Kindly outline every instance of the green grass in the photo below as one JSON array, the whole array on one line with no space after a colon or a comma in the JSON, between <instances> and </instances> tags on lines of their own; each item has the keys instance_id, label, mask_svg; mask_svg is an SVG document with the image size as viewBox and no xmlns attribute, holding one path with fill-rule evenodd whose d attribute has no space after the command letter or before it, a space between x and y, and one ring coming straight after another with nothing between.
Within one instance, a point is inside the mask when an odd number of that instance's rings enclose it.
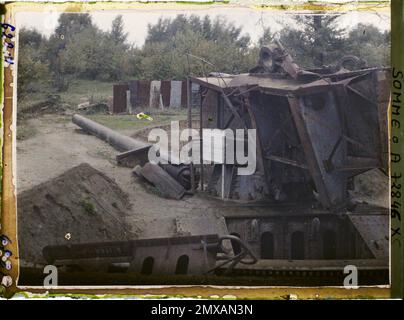
<instances>
[{"instance_id":1,"label":"green grass","mask_svg":"<svg viewBox=\"0 0 404 320\"><path fill-rule=\"evenodd\" d=\"M152 113L153 120L151 121L144 119L139 119L134 115L115 115L95 114L86 116L90 119L108 127L114 130L137 130L152 126L155 126L169 124L175 120L182 120L186 119L186 113L165 113L160 110L161 113L159 114L155 112ZM145 113L149 114L146 110Z\"/></svg>"},{"instance_id":2,"label":"green grass","mask_svg":"<svg viewBox=\"0 0 404 320\"><path fill-rule=\"evenodd\" d=\"M87 100L94 103L107 101L108 97L112 97L113 93L113 86L117 82L106 82L91 80L71 79L68 88L65 92L58 92L53 88L49 82L44 82L37 86L37 92L28 93L23 97L18 99L18 112L32 110L32 107L47 100L49 96L54 95L60 96L60 101L57 106L72 112L77 112L77 105ZM98 113L85 116L114 130L121 131L126 134L129 131L134 131L146 128L164 125L168 125L175 120L179 121L187 119L187 110L183 108L153 109L139 107L133 112L136 114L142 112L151 116L154 120L139 119L134 115L113 115ZM17 140L22 140L34 136L37 130L29 126L21 117L17 132ZM67 116L60 114L49 120L58 123L66 123L71 121L71 116Z\"/></svg>"},{"instance_id":3,"label":"green grass","mask_svg":"<svg viewBox=\"0 0 404 320\"><path fill-rule=\"evenodd\" d=\"M96 214L96 210L94 204L88 199L82 199L80 203L84 210L87 214L92 215Z\"/></svg>"},{"instance_id":4,"label":"green grass","mask_svg":"<svg viewBox=\"0 0 404 320\"><path fill-rule=\"evenodd\" d=\"M85 80L73 79L69 81L69 86L67 90L63 92L57 92L50 84L45 82L40 84L38 91L26 94L22 97L18 99L18 110L23 110L28 109L34 105L41 102L46 101L49 95L59 95L61 99L61 104L63 104L69 108L76 109L77 105L86 100L92 100L92 102L99 102L106 101L108 97L112 97L113 93L113 86L117 82L105 82L94 80Z\"/></svg>"},{"instance_id":5,"label":"green grass","mask_svg":"<svg viewBox=\"0 0 404 320\"><path fill-rule=\"evenodd\" d=\"M89 80L73 79L69 81L69 85L67 90L63 92L57 92L49 83L45 82L41 83L37 92L27 93L23 97L18 99L18 109L23 110L29 108L33 105L47 100L49 95L59 95L61 99L61 103L73 110L77 110L77 105L87 100L91 100L93 103L100 102L105 102L108 98L113 96L113 85L118 83L116 81L112 82L104 82L96 80ZM138 108L137 112L143 112L150 115L154 115L170 117L181 116L181 120L186 117L186 109L160 109ZM149 120L141 120L145 122ZM157 119L153 116L156 121Z\"/></svg>"},{"instance_id":6,"label":"green grass","mask_svg":"<svg viewBox=\"0 0 404 320\"><path fill-rule=\"evenodd\" d=\"M81 98L85 99L92 100L92 102L97 102L106 101L108 97L112 97L113 93L113 86L117 82L104 82L93 80L73 80L69 82L69 89L65 92L61 92L60 95L63 102L68 104L72 106L76 106L82 102Z\"/></svg>"}]
</instances>

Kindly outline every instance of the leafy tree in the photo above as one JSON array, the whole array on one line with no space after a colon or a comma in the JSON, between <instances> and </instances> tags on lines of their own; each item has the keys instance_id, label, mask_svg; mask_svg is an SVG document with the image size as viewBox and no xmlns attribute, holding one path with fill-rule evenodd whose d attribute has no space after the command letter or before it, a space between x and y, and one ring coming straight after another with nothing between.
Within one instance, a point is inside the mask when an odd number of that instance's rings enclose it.
<instances>
[{"instance_id":1,"label":"leafy tree","mask_svg":"<svg viewBox=\"0 0 404 320\"><path fill-rule=\"evenodd\" d=\"M348 49L351 53L366 61L369 66L390 66L390 31L385 31L383 32L373 25L369 24L359 24L349 32L347 43Z\"/></svg>"},{"instance_id":2,"label":"leafy tree","mask_svg":"<svg viewBox=\"0 0 404 320\"><path fill-rule=\"evenodd\" d=\"M22 28L19 33L19 38L20 48L25 47L31 47L35 49L36 50L40 49L41 45L43 45L46 40L41 33L40 33L35 29L30 29Z\"/></svg>"},{"instance_id":3,"label":"leafy tree","mask_svg":"<svg viewBox=\"0 0 404 320\"><path fill-rule=\"evenodd\" d=\"M72 36L85 30L92 26L92 20L90 14L86 13L62 13L58 20L58 25L55 31L55 36L59 37L63 36L66 41L72 37Z\"/></svg>"},{"instance_id":4,"label":"leafy tree","mask_svg":"<svg viewBox=\"0 0 404 320\"><path fill-rule=\"evenodd\" d=\"M239 47L244 49L247 48L250 43L250 37L247 35L241 35L242 29L241 27L237 28L234 24L229 22L223 17L216 17L213 22L207 15L202 19L198 16L194 15L187 16L180 14L173 19L169 18L160 18L155 25L148 24L148 34L146 39L146 43L154 42L169 41L178 33L188 29L202 36L202 38L216 42L229 42L233 43Z\"/></svg>"},{"instance_id":5,"label":"leafy tree","mask_svg":"<svg viewBox=\"0 0 404 320\"><path fill-rule=\"evenodd\" d=\"M235 73L246 72L255 64L256 56L252 62L250 54L250 48L241 48L235 43L231 41L230 36L225 40L222 36L222 41L216 41L209 39L200 31L195 31L191 25L187 25L184 29L175 33L175 35L168 40L162 41L146 42L143 48L142 67L141 75L147 79L182 79L190 73L197 76L202 76L212 71L219 71L229 73ZM214 65L204 64L199 60L192 57L187 58L187 54L191 54L202 58L208 61Z\"/></svg>"},{"instance_id":6,"label":"leafy tree","mask_svg":"<svg viewBox=\"0 0 404 320\"><path fill-rule=\"evenodd\" d=\"M74 36L92 27L92 22L90 14L74 13L63 13L59 16L58 25L48 42L47 55L50 65L50 69L53 74L54 82L54 86L60 91L67 89L67 84L65 80L62 63L65 48Z\"/></svg>"},{"instance_id":7,"label":"leafy tree","mask_svg":"<svg viewBox=\"0 0 404 320\"><path fill-rule=\"evenodd\" d=\"M129 47L126 43L128 34L124 32L124 25L122 15L119 15L115 17L116 18L112 21L112 25L110 34L110 38L113 43L117 46L119 46L123 49L127 49Z\"/></svg>"},{"instance_id":8,"label":"leafy tree","mask_svg":"<svg viewBox=\"0 0 404 320\"><path fill-rule=\"evenodd\" d=\"M339 27L338 23L340 15L307 15L295 17L295 24L287 25L276 35L269 28L265 28L257 44L252 44L249 35L243 33L241 27L237 27L222 17L212 19L207 15L203 17L195 15L178 15L174 18L161 18L154 24L149 24L145 44L140 48L128 44L122 16L116 16L109 31L105 32L93 25L90 14L62 13L59 18L58 26L49 39L44 38L38 31L23 29L19 32L20 46L18 83L19 87L19 95L36 90L41 83L49 83L51 74L54 87L59 90L66 89L69 78L76 78L118 81L136 78L154 80L181 80L190 73L196 76L202 76L212 71L217 71L236 74L246 72L256 65L260 46L270 43L277 36L301 67L315 67L335 64L345 55L355 55L366 60L370 66L389 65L390 32L382 32L376 26L361 24L348 31ZM187 54L198 56L212 63L214 66L202 63L198 59L192 58L187 59Z\"/></svg>"},{"instance_id":9,"label":"leafy tree","mask_svg":"<svg viewBox=\"0 0 404 320\"><path fill-rule=\"evenodd\" d=\"M91 17L87 14L62 14L59 19L59 24L54 33L50 38L47 52L51 63L51 69L54 75L55 85L59 90L63 90L66 86L66 76L70 75L81 78L104 80L120 80L134 74L133 59L130 54L134 52L127 43L127 35L124 31L123 19L120 15L115 18L112 23L110 32L103 32L91 23Z\"/></svg>"},{"instance_id":10,"label":"leafy tree","mask_svg":"<svg viewBox=\"0 0 404 320\"><path fill-rule=\"evenodd\" d=\"M297 27L285 27L280 33L280 40L285 46L299 64L308 67L319 67L335 63L345 54L344 49L345 41L344 37L345 29L338 27L338 20L341 15L334 15L316 14L314 15L301 15L294 17Z\"/></svg>"},{"instance_id":11,"label":"leafy tree","mask_svg":"<svg viewBox=\"0 0 404 320\"><path fill-rule=\"evenodd\" d=\"M262 36L259 38L258 42L258 46L261 47L269 44L273 41L274 37L274 35L271 31L270 28L264 28Z\"/></svg>"},{"instance_id":12,"label":"leafy tree","mask_svg":"<svg viewBox=\"0 0 404 320\"><path fill-rule=\"evenodd\" d=\"M242 34L242 29L236 27L221 16L212 21L207 14L204 18L194 15L178 15L173 19L166 19L160 18L156 24L148 26L148 33L143 51L141 70L141 75L148 79L183 79L189 72L200 77L211 71L219 71L231 73L245 72L255 64L256 58L251 59L250 37ZM194 58L187 59L187 54L195 55L207 60L216 66L216 69L210 65L204 64Z\"/></svg>"},{"instance_id":13,"label":"leafy tree","mask_svg":"<svg viewBox=\"0 0 404 320\"><path fill-rule=\"evenodd\" d=\"M19 46L18 69L18 97L23 97L26 93L39 91L42 84L46 83L50 80L48 71L49 65L45 57L44 51L43 49L46 44L46 39L36 30L29 30L24 28L19 31Z\"/></svg>"},{"instance_id":14,"label":"leafy tree","mask_svg":"<svg viewBox=\"0 0 404 320\"><path fill-rule=\"evenodd\" d=\"M123 79L130 69L129 57L130 53L119 44L120 48L111 44L111 39L102 31L95 27L91 27L74 35L60 54L61 58L61 70L63 74L70 74L80 78L104 80L119 80Z\"/></svg>"}]
</instances>

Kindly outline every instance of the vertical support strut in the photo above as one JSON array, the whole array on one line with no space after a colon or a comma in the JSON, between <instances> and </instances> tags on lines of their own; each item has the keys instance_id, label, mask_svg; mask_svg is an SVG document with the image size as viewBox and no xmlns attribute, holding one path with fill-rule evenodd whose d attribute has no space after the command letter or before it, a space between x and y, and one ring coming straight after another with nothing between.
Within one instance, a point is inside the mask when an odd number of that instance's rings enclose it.
<instances>
[{"instance_id":1,"label":"vertical support strut","mask_svg":"<svg viewBox=\"0 0 404 320\"><path fill-rule=\"evenodd\" d=\"M316 186L316 188L320 198L320 202L326 207L331 207L331 202L327 192L327 189L324 183L320 168L316 158L313 146L302 115L298 97L294 96L288 96L289 105L292 116L301 142L303 147L306 158L307 164Z\"/></svg>"},{"instance_id":2,"label":"vertical support strut","mask_svg":"<svg viewBox=\"0 0 404 320\"><path fill-rule=\"evenodd\" d=\"M187 101L188 123L188 127L191 131L192 127L192 105L191 101L192 97L192 83L190 77L187 77ZM191 193L195 192L195 176L193 162L192 157L191 159L190 165L191 183ZM189 140L187 141L191 142L193 137L189 136Z\"/></svg>"},{"instance_id":3,"label":"vertical support strut","mask_svg":"<svg viewBox=\"0 0 404 320\"><path fill-rule=\"evenodd\" d=\"M202 87L201 85L199 90L200 96L200 111L199 128L200 148L200 190L203 191L204 189L204 176L203 149L203 102Z\"/></svg>"}]
</instances>

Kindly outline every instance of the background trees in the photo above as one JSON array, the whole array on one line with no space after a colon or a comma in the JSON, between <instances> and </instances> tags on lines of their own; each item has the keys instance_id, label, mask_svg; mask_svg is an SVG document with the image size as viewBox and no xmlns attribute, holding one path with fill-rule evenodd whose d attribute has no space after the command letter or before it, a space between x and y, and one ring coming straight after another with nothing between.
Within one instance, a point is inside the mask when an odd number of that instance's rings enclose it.
<instances>
[{"instance_id":1,"label":"background trees","mask_svg":"<svg viewBox=\"0 0 404 320\"><path fill-rule=\"evenodd\" d=\"M368 63L370 65L390 66L390 48L391 44L390 39L390 32L382 32L373 25L367 24L359 24L349 32L347 44L347 50L352 54L365 59Z\"/></svg>"},{"instance_id":2,"label":"background trees","mask_svg":"<svg viewBox=\"0 0 404 320\"><path fill-rule=\"evenodd\" d=\"M44 47L47 41L38 31L32 30L22 29L19 34L20 40L19 39L20 44L18 62L19 60L18 75L18 97L22 97L27 93L35 91L40 87L50 81L49 72L50 67L46 57L46 50Z\"/></svg>"},{"instance_id":3,"label":"background trees","mask_svg":"<svg viewBox=\"0 0 404 320\"><path fill-rule=\"evenodd\" d=\"M274 33L266 27L257 43L252 43L250 36L223 17L212 19L208 16L202 17L194 15L178 15L174 18L160 18L157 23L149 25L145 42L142 47L135 47L128 42L124 27L122 16L117 16L113 21L109 31L103 31L93 24L90 14L62 13L59 18L58 26L48 40L35 30L21 29L19 35L19 71L18 75L19 95L35 90L46 82L58 91L64 91L69 84L70 79L85 79L107 81L118 81L130 79L152 79L157 80L182 79L190 72L195 75L203 76L204 72L219 71L230 73L239 73L246 72L256 64L259 47L268 43L275 37L279 39L292 55L298 64L304 67L315 67L334 64L346 54L356 55L367 61L369 66L389 66L390 33L381 31L373 25L358 24L354 29L346 30L338 27L341 15L305 15L296 17L293 23L284 26L280 32ZM205 65L204 70L196 59L187 59L187 53L199 56L211 62L215 67Z\"/></svg>"},{"instance_id":4,"label":"background trees","mask_svg":"<svg viewBox=\"0 0 404 320\"><path fill-rule=\"evenodd\" d=\"M292 28L288 27L282 30L280 36L280 41L285 44L292 55L298 63L307 67L319 67L332 64L339 60L342 56L346 54L346 40L344 36L345 30L338 27L338 19L342 15L316 15L300 15L295 17L296 27Z\"/></svg>"},{"instance_id":5,"label":"background trees","mask_svg":"<svg viewBox=\"0 0 404 320\"><path fill-rule=\"evenodd\" d=\"M334 14L330 15L300 15L295 17L296 27L285 27L280 33L280 40L287 48L298 64L307 67L318 67L336 64L343 56L350 55L354 55L366 61L369 66L388 66L390 57L390 32L383 32L373 25L369 24L358 24L354 29L350 30L338 27L338 20L342 18L343 14Z\"/></svg>"}]
</instances>

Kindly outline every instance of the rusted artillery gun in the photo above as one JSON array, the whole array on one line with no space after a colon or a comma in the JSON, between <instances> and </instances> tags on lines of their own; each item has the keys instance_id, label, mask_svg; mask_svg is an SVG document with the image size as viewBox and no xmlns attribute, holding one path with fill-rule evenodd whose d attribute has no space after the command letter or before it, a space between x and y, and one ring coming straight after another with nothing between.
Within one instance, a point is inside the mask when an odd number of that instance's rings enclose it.
<instances>
[{"instance_id":1,"label":"rusted artillery gun","mask_svg":"<svg viewBox=\"0 0 404 320\"><path fill-rule=\"evenodd\" d=\"M166 150L160 150L160 156L168 161L178 163L178 165L170 164L172 163L159 165L165 170L166 174L155 165L147 164L148 160L148 155L149 149L154 147L150 144L119 133L107 127L78 114L72 116L72 122L87 132L94 135L99 138L108 143L116 149L123 152L116 156L117 163L121 165L132 167L139 165L143 166L137 174L142 174L142 169L144 174L145 178L149 180L147 176L157 176L157 180L162 180L164 190L168 195L178 199L182 197L186 191L191 188L191 178L190 167L177 161L172 161L172 156ZM179 185L175 184L174 179ZM199 176L195 175L196 179Z\"/></svg>"},{"instance_id":2,"label":"rusted artillery gun","mask_svg":"<svg viewBox=\"0 0 404 320\"><path fill-rule=\"evenodd\" d=\"M191 77L191 82L200 85L202 94L201 111L202 127L214 127L222 130L255 129L257 133L257 168L254 174L242 177L235 174L234 165L227 165L224 171L221 164L214 166L213 173L208 182L207 190L213 194L223 193L228 199L254 200L267 200L286 203L297 202L308 202L317 203L324 208L336 210L346 207L349 203L348 188L352 183L354 176L377 167L387 173L388 167L388 140L387 111L390 97L389 86L389 69L377 67L369 68L359 59L355 59L350 56L344 58L334 67L326 67L314 69L304 69L298 66L280 43L276 42L268 46L261 48L257 66L248 73L235 75L216 74L205 77ZM354 70L346 70L348 61L356 64ZM221 192L220 189L224 184L225 190Z\"/></svg>"}]
</instances>

